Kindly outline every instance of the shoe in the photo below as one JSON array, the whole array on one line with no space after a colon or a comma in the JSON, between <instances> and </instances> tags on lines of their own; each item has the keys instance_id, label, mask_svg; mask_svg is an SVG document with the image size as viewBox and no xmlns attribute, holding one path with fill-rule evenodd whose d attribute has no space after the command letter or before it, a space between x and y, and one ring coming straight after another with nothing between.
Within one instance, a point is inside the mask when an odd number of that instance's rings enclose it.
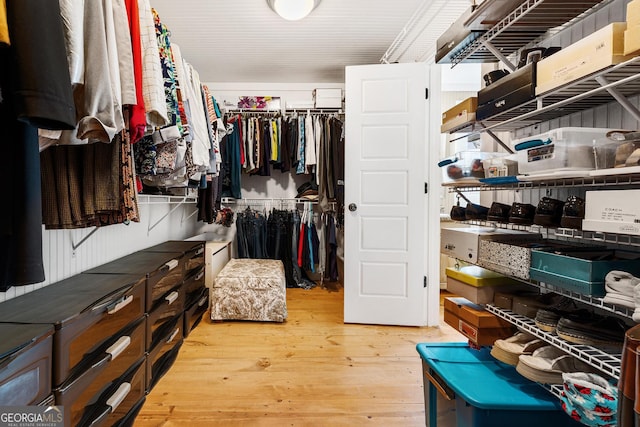
<instances>
[{"instance_id":1,"label":"shoe","mask_svg":"<svg viewBox=\"0 0 640 427\"><path fill-rule=\"evenodd\" d=\"M590 345L596 347L604 347L620 351L624 343L625 333L628 328L621 320L611 316L603 317L590 312L586 316L582 313L576 316L571 315L563 317L559 320L556 328L556 332L559 337L575 344Z\"/></svg>"},{"instance_id":2,"label":"shoe","mask_svg":"<svg viewBox=\"0 0 640 427\"><path fill-rule=\"evenodd\" d=\"M560 200L547 197L543 197L537 205L534 217L534 224L549 227L556 227L560 226L561 219L563 211L564 202Z\"/></svg>"},{"instance_id":3,"label":"shoe","mask_svg":"<svg viewBox=\"0 0 640 427\"><path fill-rule=\"evenodd\" d=\"M467 220L486 220L489 209L483 206L471 203L468 203L466 207L465 216Z\"/></svg>"},{"instance_id":4,"label":"shoe","mask_svg":"<svg viewBox=\"0 0 640 427\"><path fill-rule=\"evenodd\" d=\"M562 300L567 298L559 294L553 293L546 293L533 296L526 295L522 296L517 295L512 298L512 311L515 313L532 319L535 318L540 308L552 307L558 304Z\"/></svg>"},{"instance_id":5,"label":"shoe","mask_svg":"<svg viewBox=\"0 0 640 427\"><path fill-rule=\"evenodd\" d=\"M466 209L463 207L459 206L455 205L457 206L452 206L450 213L450 218L455 221L465 221L466 219Z\"/></svg>"},{"instance_id":6,"label":"shoe","mask_svg":"<svg viewBox=\"0 0 640 427\"><path fill-rule=\"evenodd\" d=\"M516 370L523 376L535 382L543 384L563 384L563 379L562 374L573 372L593 372L596 370L583 362L555 347L550 345L546 345L537 349L530 355L521 355L516 366Z\"/></svg>"},{"instance_id":7,"label":"shoe","mask_svg":"<svg viewBox=\"0 0 640 427\"><path fill-rule=\"evenodd\" d=\"M521 225L529 225L533 224L533 220L535 215L535 206L528 204L514 202L510 210L509 215L509 223Z\"/></svg>"},{"instance_id":8,"label":"shoe","mask_svg":"<svg viewBox=\"0 0 640 427\"><path fill-rule=\"evenodd\" d=\"M560 226L564 228L568 228L580 230L582 229L582 221L585 216L585 200L576 196L569 196L563 207L561 220L560 221Z\"/></svg>"},{"instance_id":9,"label":"shoe","mask_svg":"<svg viewBox=\"0 0 640 427\"><path fill-rule=\"evenodd\" d=\"M554 333L555 332L557 324L560 318L575 314L578 310L578 306L576 305L575 301L567 297L561 297L557 303L551 306L539 308L537 312L534 320L537 327L546 332Z\"/></svg>"},{"instance_id":10,"label":"shoe","mask_svg":"<svg viewBox=\"0 0 640 427\"><path fill-rule=\"evenodd\" d=\"M487 216L487 220L492 221L506 223L509 221L509 212L512 206L497 202L493 202L488 212Z\"/></svg>"},{"instance_id":11,"label":"shoe","mask_svg":"<svg viewBox=\"0 0 640 427\"><path fill-rule=\"evenodd\" d=\"M545 342L531 335L524 332L518 332L513 336L506 339L497 339L494 343L490 353L493 357L500 361L513 366L517 365L519 356L525 354L531 354L538 348L546 345Z\"/></svg>"}]
</instances>

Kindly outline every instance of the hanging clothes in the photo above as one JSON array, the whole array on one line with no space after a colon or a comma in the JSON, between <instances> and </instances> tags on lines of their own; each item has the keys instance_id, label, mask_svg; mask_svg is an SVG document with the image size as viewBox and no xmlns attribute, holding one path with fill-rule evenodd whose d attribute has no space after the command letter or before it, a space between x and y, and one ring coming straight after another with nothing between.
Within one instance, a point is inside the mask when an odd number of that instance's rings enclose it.
<instances>
[{"instance_id":1,"label":"hanging clothes","mask_svg":"<svg viewBox=\"0 0 640 427\"><path fill-rule=\"evenodd\" d=\"M74 129L76 120L59 3L33 0L7 0L6 5L6 23L11 46L3 45L0 49L0 103L0 138L5 142L5 195L10 202L0 212L0 290L4 291L12 286L32 284L45 281L42 253L42 221L40 163L37 127L52 130Z\"/></svg>"}]
</instances>

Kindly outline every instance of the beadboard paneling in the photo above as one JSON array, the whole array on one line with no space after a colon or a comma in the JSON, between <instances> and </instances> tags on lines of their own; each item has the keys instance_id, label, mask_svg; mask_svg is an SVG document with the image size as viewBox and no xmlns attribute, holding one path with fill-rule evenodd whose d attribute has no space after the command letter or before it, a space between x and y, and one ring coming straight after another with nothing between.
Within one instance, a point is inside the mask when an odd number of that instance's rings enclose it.
<instances>
[{"instance_id":1,"label":"beadboard paneling","mask_svg":"<svg viewBox=\"0 0 640 427\"><path fill-rule=\"evenodd\" d=\"M168 240L180 240L200 233L214 226L196 222L197 215L186 218L196 210L194 203L186 203L180 206L149 232L149 228L176 206L175 204L161 203L152 199L150 203L139 204L141 221L137 223L123 224L101 227L79 247L74 252L72 243L78 243L94 229L92 228L69 230L43 230L43 256L46 280L39 284L12 287L4 293L0 291L0 302L22 295L118 258Z\"/></svg>"}]
</instances>

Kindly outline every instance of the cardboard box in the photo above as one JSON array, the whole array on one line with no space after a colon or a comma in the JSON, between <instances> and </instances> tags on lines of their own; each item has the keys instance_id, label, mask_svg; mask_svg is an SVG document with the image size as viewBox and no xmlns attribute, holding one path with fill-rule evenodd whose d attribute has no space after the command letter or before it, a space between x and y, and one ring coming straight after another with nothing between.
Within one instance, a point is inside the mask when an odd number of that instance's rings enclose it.
<instances>
[{"instance_id":1,"label":"cardboard box","mask_svg":"<svg viewBox=\"0 0 640 427\"><path fill-rule=\"evenodd\" d=\"M640 22L632 27L628 27L628 28L624 33L624 55L630 55L637 54L640 49Z\"/></svg>"},{"instance_id":2,"label":"cardboard box","mask_svg":"<svg viewBox=\"0 0 640 427\"><path fill-rule=\"evenodd\" d=\"M467 113L472 113L476 111L477 107L477 97L470 97L446 111L442 115L442 125L452 120L457 118L461 115Z\"/></svg>"},{"instance_id":3,"label":"cardboard box","mask_svg":"<svg viewBox=\"0 0 640 427\"><path fill-rule=\"evenodd\" d=\"M313 90L314 106L316 108L342 108L342 89L338 88L319 88Z\"/></svg>"},{"instance_id":4,"label":"cardboard box","mask_svg":"<svg viewBox=\"0 0 640 427\"><path fill-rule=\"evenodd\" d=\"M640 203L638 203L640 195L640 190L604 190L602 191L587 191L585 195L585 217L583 221L583 230L608 232L626 234L640 235Z\"/></svg>"},{"instance_id":5,"label":"cardboard box","mask_svg":"<svg viewBox=\"0 0 640 427\"><path fill-rule=\"evenodd\" d=\"M624 32L626 28L626 22L614 22L571 45L537 63L536 94L539 95L566 84L601 70L609 66L623 62L630 58L624 55Z\"/></svg>"},{"instance_id":6,"label":"cardboard box","mask_svg":"<svg viewBox=\"0 0 640 427\"><path fill-rule=\"evenodd\" d=\"M471 263L477 263L478 259L478 253L481 240L499 240L503 241L510 240L538 240L542 238L541 234L514 230L498 229L491 227L470 226L468 227L441 227L441 253Z\"/></svg>"},{"instance_id":7,"label":"cardboard box","mask_svg":"<svg viewBox=\"0 0 640 427\"><path fill-rule=\"evenodd\" d=\"M640 0L634 0L627 3L626 16L626 20L628 27L635 25L640 25Z\"/></svg>"},{"instance_id":8,"label":"cardboard box","mask_svg":"<svg viewBox=\"0 0 640 427\"><path fill-rule=\"evenodd\" d=\"M444 298L444 321L457 330L474 343L481 346L492 345L496 339L503 339L512 336L515 330L514 326L508 322L483 309L481 306L475 304L464 298L452 297Z\"/></svg>"},{"instance_id":9,"label":"cardboard box","mask_svg":"<svg viewBox=\"0 0 640 427\"><path fill-rule=\"evenodd\" d=\"M484 304L493 302L494 293L498 291L512 289L526 289L527 285L498 273L476 266L466 266L459 269L451 268L446 268L447 282L447 290L452 293L463 297L476 304Z\"/></svg>"},{"instance_id":10,"label":"cardboard box","mask_svg":"<svg viewBox=\"0 0 640 427\"><path fill-rule=\"evenodd\" d=\"M476 112L463 112L456 117L452 119L441 125L441 133L449 132L455 129L460 129L472 124L476 122Z\"/></svg>"}]
</instances>

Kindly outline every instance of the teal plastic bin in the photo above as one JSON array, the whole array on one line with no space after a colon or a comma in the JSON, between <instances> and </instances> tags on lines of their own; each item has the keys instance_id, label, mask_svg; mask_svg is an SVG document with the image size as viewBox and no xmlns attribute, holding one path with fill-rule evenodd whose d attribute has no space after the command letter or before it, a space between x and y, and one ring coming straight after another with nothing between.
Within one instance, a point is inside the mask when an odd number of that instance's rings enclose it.
<instances>
[{"instance_id":1,"label":"teal plastic bin","mask_svg":"<svg viewBox=\"0 0 640 427\"><path fill-rule=\"evenodd\" d=\"M521 376L514 367L498 361L489 355L489 347L484 347L480 350L472 349L465 343L420 343L416 348L421 357L424 377L425 409L426 426L434 427L577 427L582 425L573 420L562 410L559 399L537 384Z\"/></svg>"},{"instance_id":2,"label":"teal plastic bin","mask_svg":"<svg viewBox=\"0 0 640 427\"><path fill-rule=\"evenodd\" d=\"M604 249L595 251L571 251L553 252L541 250L533 250L531 255L530 278L542 282L568 290L586 295L605 296L605 277L611 270L621 270L636 275L640 275L640 253L636 252Z\"/></svg>"}]
</instances>

